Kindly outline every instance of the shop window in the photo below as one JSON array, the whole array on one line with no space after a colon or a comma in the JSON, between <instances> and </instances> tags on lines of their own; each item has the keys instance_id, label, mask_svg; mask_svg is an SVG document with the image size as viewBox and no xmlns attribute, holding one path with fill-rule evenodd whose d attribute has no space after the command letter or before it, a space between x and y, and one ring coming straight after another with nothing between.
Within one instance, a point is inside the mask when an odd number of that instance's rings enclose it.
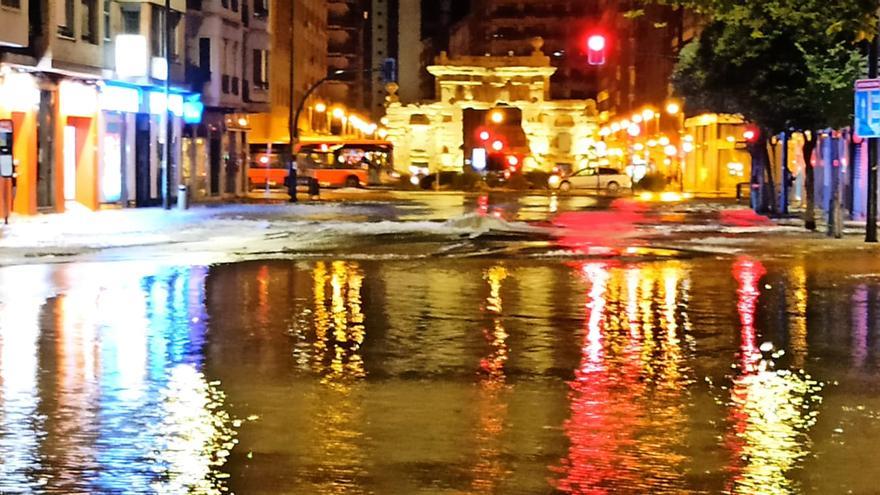
<instances>
[{"instance_id":1,"label":"shop window","mask_svg":"<svg viewBox=\"0 0 880 495\"><path fill-rule=\"evenodd\" d=\"M0 3L3 7L6 7L19 9L20 7L20 0L2 0Z\"/></svg>"}]
</instances>

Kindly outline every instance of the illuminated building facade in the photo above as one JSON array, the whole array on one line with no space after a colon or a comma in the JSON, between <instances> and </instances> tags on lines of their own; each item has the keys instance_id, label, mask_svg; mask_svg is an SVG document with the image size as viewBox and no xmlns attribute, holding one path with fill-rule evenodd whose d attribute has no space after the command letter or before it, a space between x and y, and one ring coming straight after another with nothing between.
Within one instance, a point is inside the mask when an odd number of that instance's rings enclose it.
<instances>
[{"instance_id":1,"label":"illuminated building facade","mask_svg":"<svg viewBox=\"0 0 880 495\"><path fill-rule=\"evenodd\" d=\"M523 170L550 170L559 164L582 165L594 147L598 129L594 100L550 100L550 79L556 70L541 50L542 40L533 39L531 54L526 56L480 57L470 56L450 57L443 51L427 69L436 79L436 101L403 105L397 97L395 85L390 85L386 114L388 138L395 143L395 165L401 172L410 173L414 167L424 171L485 169L481 156L499 154L523 164Z\"/></svg>"},{"instance_id":2,"label":"illuminated building facade","mask_svg":"<svg viewBox=\"0 0 880 495\"><path fill-rule=\"evenodd\" d=\"M706 114L685 120L686 137L692 138L692 152L688 153L683 170L683 186L685 191L704 196L735 197L738 184L750 182L751 158L744 145L743 136L745 125L741 117L729 115Z\"/></svg>"}]
</instances>

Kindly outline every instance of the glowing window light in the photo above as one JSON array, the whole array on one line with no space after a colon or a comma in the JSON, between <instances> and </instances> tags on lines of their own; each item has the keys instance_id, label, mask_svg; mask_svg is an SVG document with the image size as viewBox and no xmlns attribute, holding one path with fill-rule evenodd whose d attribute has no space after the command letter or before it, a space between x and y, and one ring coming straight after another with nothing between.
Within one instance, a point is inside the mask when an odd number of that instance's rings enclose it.
<instances>
[{"instance_id":1,"label":"glowing window light","mask_svg":"<svg viewBox=\"0 0 880 495\"><path fill-rule=\"evenodd\" d=\"M108 85L102 88L100 96L100 105L103 110L112 111L134 113L138 113L140 108L141 92L136 88Z\"/></svg>"},{"instance_id":2,"label":"glowing window light","mask_svg":"<svg viewBox=\"0 0 880 495\"><path fill-rule=\"evenodd\" d=\"M171 94L168 101L168 106L166 106L165 94L162 92L154 91L149 94L150 113L160 115L166 111L166 108L169 108L172 114L179 117L183 116L183 97L179 94Z\"/></svg>"},{"instance_id":3,"label":"glowing window light","mask_svg":"<svg viewBox=\"0 0 880 495\"><path fill-rule=\"evenodd\" d=\"M149 60L148 53L148 46L146 37L141 35L126 34L116 36L114 42L116 75L121 79L147 77Z\"/></svg>"}]
</instances>

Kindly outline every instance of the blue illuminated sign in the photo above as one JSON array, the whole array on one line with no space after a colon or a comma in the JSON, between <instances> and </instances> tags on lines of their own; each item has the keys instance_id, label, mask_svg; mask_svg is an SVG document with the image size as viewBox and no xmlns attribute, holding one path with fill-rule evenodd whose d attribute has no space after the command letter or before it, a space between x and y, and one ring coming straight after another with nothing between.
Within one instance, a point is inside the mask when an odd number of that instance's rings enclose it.
<instances>
[{"instance_id":1,"label":"blue illuminated sign","mask_svg":"<svg viewBox=\"0 0 880 495\"><path fill-rule=\"evenodd\" d=\"M204 110L204 105L198 98L196 94L196 98L184 101L183 106L183 121L188 124L197 124L201 123Z\"/></svg>"}]
</instances>

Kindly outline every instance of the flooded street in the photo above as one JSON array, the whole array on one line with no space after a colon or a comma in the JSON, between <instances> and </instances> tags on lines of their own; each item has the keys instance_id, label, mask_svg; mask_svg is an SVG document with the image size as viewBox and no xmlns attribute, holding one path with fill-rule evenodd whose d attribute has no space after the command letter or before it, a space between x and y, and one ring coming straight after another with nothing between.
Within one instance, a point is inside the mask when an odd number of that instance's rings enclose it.
<instances>
[{"instance_id":1,"label":"flooded street","mask_svg":"<svg viewBox=\"0 0 880 495\"><path fill-rule=\"evenodd\" d=\"M493 259L371 260L321 259L252 261L204 267L131 262L30 265L0 269L0 493L53 493L476 494L633 493L869 493L875 489L873 453L880 436L880 261L866 254L841 265L823 257L702 257L645 261L610 259L569 260Z\"/></svg>"}]
</instances>

